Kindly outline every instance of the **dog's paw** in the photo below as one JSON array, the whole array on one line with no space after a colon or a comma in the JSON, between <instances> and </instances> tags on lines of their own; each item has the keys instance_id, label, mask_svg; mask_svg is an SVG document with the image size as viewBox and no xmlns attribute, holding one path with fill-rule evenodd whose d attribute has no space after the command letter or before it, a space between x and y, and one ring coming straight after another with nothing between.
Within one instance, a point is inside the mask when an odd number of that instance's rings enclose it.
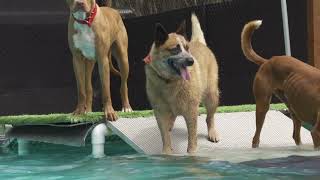
<instances>
[{"instance_id":1,"label":"dog's paw","mask_svg":"<svg viewBox=\"0 0 320 180\"><path fill-rule=\"evenodd\" d=\"M301 146L302 144L301 140L294 140L296 145L297 146Z\"/></svg>"},{"instance_id":2,"label":"dog's paw","mask_svg":"<svg viewBox=\"0 0 320 180\"><path fill-rule=\"evenodd\" d=\"M122 112L133 112L132 108L129 106L128 107L124 107L122 108Z\"/></svg>"},{"instance_id":3,"label":"dog's paw","mask_svg":"<svg viewBox=\"0 0 320 180\"><path fill-rule=\"evenodd\" d=\"M258 141L253 141L252 144L252 148L259 148L259 146L260 142Z\"/></svg>"},{"instance_id":4,"label":"dog's paw","mask_svg":"<svg viewBox=\"0 0 320 180\"><path fill-rule=\"evenodd\" d=\"M258 148L260 143L260 138L256 136L255 135L252 141L252 148Z\"/></svg>"},{"instance_id":5,"label":"dog's paw","mask_svg":"<svg viewBox=\"0 0 320 180\"><path fill-rule=\"evenodd\" d=\"M86 113L91 113L92 112L92 108L86 108Z\"/></svg>"},{"instance_id":6,"label":"dog's paw","mask_svg":"<svg viewBox=\"0 0 320 180\"><path fill-rule=\"evenodd\" d=\"M168 148L163 148L162 153L163 154L168 155L172 154L173 150L171 147L166 147Z\"/></svg>"},{"instance_id":7,"label":"dog's paw","mask_svg":"<svg viewBox=\"0 0 320 180\"><path fill-rule=\"evenodd\" d=\"M314 145L314 149L319 150L320 148L320 132L316 130L313 129L311 132L311 134L313 141Z\"/></svg>"},{"instance_id":8,"label":"dog's paw","mask_svg":"<svg viewBox=\"0 0 320 180\"><path fill-rule=\"evenodd\" d=\"M302 143L296 146L297 150L303 150L303 146Z\"/></svg>"},{"instance_id":9,"label":"dog's paw","mask_svg":"<svg viewBox=\"0 0 320 180\"><path fill-rule=\"evenodd\" d=\"M219 135L215 130L211 130L210 132L209 130L208 136L208 140L212 142L216 143L220 141Z\"/></svg>"},{"instance_id":10,"label":"dog's paw","mask_svg":"<svg viewBox=\"0 0 320 180\"><path fill-rule=\"evenodd\" d=\"M115 121L119 118L118 117L116 113L113 108L114 107L110 107L106 108L104 112L105 116L105 119L108 121Z\"/></svg>"},{"instance_id":11,"label":"dog's paw","mask_svg":"<svg viewBox=\"0 0 320 180\"><path fill-rule=\"evenodd\" d=\"M123 102L122 105L122 112L133 112L133 111L129 103L130 102Z\"/></svg>"},{"instance_id":12,"label":"dog's paw","mask_svg":"<svg viewBox=\"0 0 320 180\"><path fill-rule=\"evenodd\" d=\"M195 146L191 146L193 147L188 147L187 151L189 154L193 154L196 153L197 149L197 147Z\"/></svg>"},{"instance_id":13,"label":"dog's paw","mask_svg":"<svg viewBox=\"0 0 320 180\"><path fill-rule=\"evenodd\" d=\"M82 115L86 113L86 109L85 106L79 106L76 108L77 109L73 111L72 115Z\"/></svg>"},{"instance_id":14,"label":"dog's paw","mask_svg":"<svg viewBox=\"0 0 320 180\"><path fill-rule=\"evenodd\" d=\"M259 144L253 143L252 144L252 148L259 148Z\"/></svg>"}]
</instances>

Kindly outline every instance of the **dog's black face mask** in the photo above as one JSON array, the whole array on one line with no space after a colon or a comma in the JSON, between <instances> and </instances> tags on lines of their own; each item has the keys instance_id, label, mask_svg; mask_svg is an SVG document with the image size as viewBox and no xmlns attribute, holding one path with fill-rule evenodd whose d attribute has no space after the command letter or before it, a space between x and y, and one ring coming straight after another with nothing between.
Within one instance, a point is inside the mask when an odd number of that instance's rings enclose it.
<instances>
[{"instance_id":1,"label":"dog's black face mask","mask_svg":"<svg viewBox=\"0 0 320 180\"><path fill-rule=\"evenodd\" d=\"M168 65L179 75L185 80L189 80L190 78L190 74L188 70L187 69L188 66L192 66L194 64L194 60L193 59L188 53L184 52L181 51L181 49L180 49L180 53L178 49L175 50L176 55L174 55L170 56L167 60Z\"/></svg>"}]
</instances>

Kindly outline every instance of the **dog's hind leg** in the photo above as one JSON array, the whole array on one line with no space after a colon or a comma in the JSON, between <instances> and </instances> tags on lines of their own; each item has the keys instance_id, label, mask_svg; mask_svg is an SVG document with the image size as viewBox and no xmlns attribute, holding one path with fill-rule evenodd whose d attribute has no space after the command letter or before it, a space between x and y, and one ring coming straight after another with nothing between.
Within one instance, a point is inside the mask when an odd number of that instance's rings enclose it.
<instances>
[{"instance_id":1,"label":"dog's hind leg","mask_svg":"<svg viewBox=\"0 0 320 180\"><path fill-rule=\"evenodd\" d=\"M174 126L175 121L175 117L174 119L171 119L173 120L169 122L169 131L171 132Z\"/></svg>"},{"instance_id":2,"label":"dog's hind leg","mask_svg":"<svg viewBox=\"0 0 320 180\"><path fill-rule=\"evenodd\" d=\"M219 141L219 136L215 126L215 122L214 115L218 106L219 102L219 92L217 91L210 91L204 97L203 102L205 106L207 113L206 121L207 125L208 133L208 140L215 143Z\"/></svg>"},{"instance_id":3,"label":"dog's hind leg","mask_svg":"<svg viewBox=\"0 0 320 180\"><path fill-rule=\"evenodd\" d=\"M317 120L315 124L315 125L311 131L312 139L313 139L314 147L315 149L320 150L320 112L319 110L317 116Z\"/></svg>"},{"instance_id":4,"label":"dog's hind leg","mask_svg":"<svg viewBox=\"0 0 320 180\"><path fill-rule=\"evenodd\" d=\"M126 112L130 112L133 110L132 109L129 102L128 93L128 88L127 84L129 73L129 69L128 54L127 49L128 51L128 41L126 33L119 33L118 37L114 43L112 49L112 54L115 58L119 67L121 76L121 84L120 91L122 102L122 111Z\"/></svg>"},{"instance_id":5,"label":"dog's hind leg","mask_svg":"<svg viewBox=\"0 0 320 180\"><path fill-rule=\"evenodd\" d=\"M86 95L86 112L92 112L92 100L93 96L92 79L92 73L94 68L95 62L90 60L86 60L85 64L86 68L85 77Z\"/></svg>"},{"instance_id":6,"label":"dog's hind leg","mask_svg":"<svg viewBox=\"0 0 320 180\"><path fill-rule=\"evenodd\" d=\"M267 79L256 76L253 87L253 90L256 101L256 129L254 137L252 143L252 147L255 148L259 147L261 130L263 126L266 114L269 109L271 97L272 95L272 88L266 85L271 82Z\"/></svg>"},{"instance_id":7,"label":"dog's hind leg","mask_svg":"<svg viewBox=\"0 0 320 180\"><path fill-rule=\"evenodd\" d=\"M286 105L289 110L291 118L293 122L294 127L293 130L293 136L292 136L296 144L297 145L301 145L301 139L300 132L302 124L301 121L300 122L290 106L286 97L284 94L284 92L280 90L275 90L274 94L275 94L278 99Z\"/></svg>"},{"instance_id":8,"label":"dog's hind leg","mask_svg":"<svg viewBox=\"0 0 320 180\"><path fill-rule=\"evenodd\" d=\"M289 109L292 118L294 127L293 134L293 138L295 142L295 144L299 146L299 145L303 144L301 142L301 140L300 132L302 124L301 121L299 121L294 113L295 112L293 112L290 110Z\"/></svg>"}]
</instances>

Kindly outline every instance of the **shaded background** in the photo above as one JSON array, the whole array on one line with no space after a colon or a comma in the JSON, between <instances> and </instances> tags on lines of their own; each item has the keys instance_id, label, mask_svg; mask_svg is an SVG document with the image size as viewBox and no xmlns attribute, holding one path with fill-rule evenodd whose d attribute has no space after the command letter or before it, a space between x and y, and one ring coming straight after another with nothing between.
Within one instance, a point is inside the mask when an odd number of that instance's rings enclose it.
<instances>
[{"instance_id":1,"label":"shaded background","mask_svg":"<svg viewBox=\"0 0 320 180\"><path fill-rule=\"evenodd\" d=\"M0 1L0 115L17 114L34 114L58 112L72 112L76 104L76 85L72 65L71 57L67 41L67 31L68 11L65 1L47 0L30 0L26 1L16 0ZM199 17L208 45L216 55L220 70L221 105L252 104L254 100L252 93L252 82L258 67L243 56L240 44L240 36L244 23L254 19L263 19L263 24L253 37L253 45L258 54L268 58L274 55L284 55L284 48L281 11L281 5L279 0L226 0L218 3L211 3L179 9L171 10L149 15L136 15L132 9L128 10L129 14L124 14L124 21L129 35L129 61L130 65L129 90L130 103L135 110L142 109L150 109L145 90L145 79L143 59L148 52L153 40L154 23L161 22L170 31L174 31L184 18L188 20L188 33L190 36L190 13L194 10ZM288 7L292 52L293 56L302 60L307 61L307 39L306 2L299 0L289 0ZM120 84L120 78L111 75L111 84L112 98L115 109L121 109L121 101L119 92ZM101 110L100 87L97 69L95 70L93 79L95 92L94 97L94 110Z\"/></svg>"}]
</instances>

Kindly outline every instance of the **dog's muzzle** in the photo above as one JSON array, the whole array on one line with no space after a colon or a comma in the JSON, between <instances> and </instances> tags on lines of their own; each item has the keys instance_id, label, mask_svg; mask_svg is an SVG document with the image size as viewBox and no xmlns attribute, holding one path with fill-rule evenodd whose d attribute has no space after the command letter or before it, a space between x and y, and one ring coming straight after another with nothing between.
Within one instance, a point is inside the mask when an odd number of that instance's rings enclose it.
<instances>
[{"instance_id":1,"label":"dog's muzzle","mask_svg":"<svg viewBox=\"0 0 320 180\"><path fill-rule=\"evenodd\" d=\"M190 74L188 70L187 69L188 66L192 66L194 63L194 59L192 57L184 55L181 53L182 54L175 55L168 58L167 62L170 67L179 75L185 80L190 80Z\"/></svg>"}]
</instances>

